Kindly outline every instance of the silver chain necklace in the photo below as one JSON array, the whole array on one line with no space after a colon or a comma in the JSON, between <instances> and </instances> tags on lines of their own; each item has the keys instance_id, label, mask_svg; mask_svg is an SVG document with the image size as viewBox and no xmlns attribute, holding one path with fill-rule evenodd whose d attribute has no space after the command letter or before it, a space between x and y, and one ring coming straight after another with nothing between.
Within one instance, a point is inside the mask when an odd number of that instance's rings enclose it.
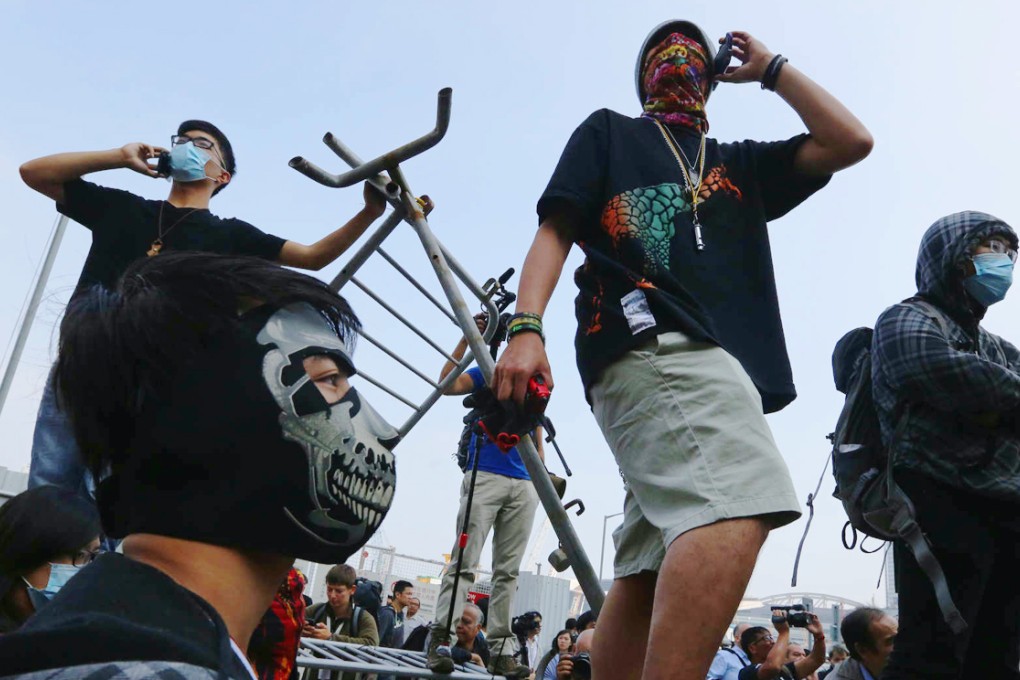
<instances>
[{"instance_id":1,"label":"silver chain necklace","mask_svg":"<svg viewBox=\"0 0 1020 680\"><path fill-rule=\"evenodd\" d=\"M689 171L686 165L681 159L682 150L676 142L668 128L657 119L652 120L658 127L663 138L681 169L686 187L690 195L691 208L696 250L700 252L705 250L705 244L703 239L701 225L698 214L698 205L700 201L700 192L704 175L706 135L702 133L698 157L699 165L697 183L693 178L693 169Z\"/></svg>"}]
</instances>

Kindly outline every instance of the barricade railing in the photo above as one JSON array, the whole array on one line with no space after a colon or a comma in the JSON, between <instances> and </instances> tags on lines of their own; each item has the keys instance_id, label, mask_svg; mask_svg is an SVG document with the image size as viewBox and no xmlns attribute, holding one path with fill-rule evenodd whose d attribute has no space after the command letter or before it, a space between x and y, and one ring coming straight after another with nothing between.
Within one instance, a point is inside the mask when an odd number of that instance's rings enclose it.
<instances>
[{"instance_id":1,"label":"barricade railing","mask_svg":"<svg viewBox=\"0 0 1020 680\"><path fill-rule=\"evenodd\" d=\"M366 180L384 194L393 211L364 241L330 284L338 291L351 283L441 356L454 363L454 369L441 380L434 380L368 330L361 333L363 338L431 388L423 400L413 399L378 377L359 368L359 376L412 410L411 414L397 429L403 437L415 426L451 384L475 361L487 382L491 384L495 363L486 346L496 332L500 314L493 299L499 285L494 279L480 287L435 235L427 222L423 204L415 197L399 164L436 145L444 136L449 124L453 91L447 87L439 92L436 127L427 135L367 162L331 133L324 135L323 142L352 169L334 175L299 156L290 160L290 166L319 183L331 187L347 187ZM376 254L460 329L471 349L457 362L437 341L402 314L379 293L357 278L358 271ZM560 546L592 609L597 612L603 603L604 593L588 558L557 495L530 436L524 436L518 450L559 540ZM382 247L401 221L411 226L418 238L446 299L445 304L425 288L408 269ZM488 316L486 328L480 334L459 286L481 303ZM566 568L561 557L557 569Z\"/></svg>"},{"instance_id":2,"label":"barricade railing","mask_svg":"<svg viewBox=\"0 0 1020 680\"><path fill-rule=\"evenodd\" d=\"M398 649L357 645L349 643L302 638L297 661L299 667L318 670L329 670L338 672L387 675L404 678L441 678L455 680L498 680L505 676L491 674L483 667L470 663L458 665L452 673L446 674L434 673L427 668L425 653Z\"/></svg>"}]
</instances>

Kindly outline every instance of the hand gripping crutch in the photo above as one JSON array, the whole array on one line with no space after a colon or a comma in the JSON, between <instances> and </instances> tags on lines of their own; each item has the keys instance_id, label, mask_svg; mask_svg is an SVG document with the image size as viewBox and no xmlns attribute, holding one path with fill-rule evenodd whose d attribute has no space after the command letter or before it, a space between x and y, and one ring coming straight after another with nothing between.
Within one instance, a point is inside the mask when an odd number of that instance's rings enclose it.
<instances>
[{"instance_id":1,"label":"hand gripping crutch","mask_svg":"<svg viewBox=\"0 0 1020 680\"><path fill-rule=\"evenodd\" d=\"M411 190L399 164L436 145L445 136L449 123L453 90L445 88L438 93L437 121L434 129L422 137L367 162L363 162L353 151L331 133L325 135L323 142L352 168L346 172L332 175L300 156L290 160L290 166L314 180L328 187L347 187L367 180L384 192L394 211L355 254L332 283L337 290L351 280L357 270L379 247L401 220L410 225L418 236L452 310L454 320L468 341L471 352L487 383L491 384L495 363L488 351L487 343L493 334L499 316L489 294L478 286L434 235L425 218L422 207ZM530 436L521 437L518 449L545 511L592 610L598 613L604 601L604 591L558 497ZM444 389L470 362L472 356L466 356L455 371L435 387L435 391L419 407L376 382L380 387L417 410L399 431L403 436L438 399ZM456 282L455 275L489 308L489 323L484 335L478 332L475 322ZM388 174L389 181L379 175L384 172Z\"/></svg>"}]
</instances>

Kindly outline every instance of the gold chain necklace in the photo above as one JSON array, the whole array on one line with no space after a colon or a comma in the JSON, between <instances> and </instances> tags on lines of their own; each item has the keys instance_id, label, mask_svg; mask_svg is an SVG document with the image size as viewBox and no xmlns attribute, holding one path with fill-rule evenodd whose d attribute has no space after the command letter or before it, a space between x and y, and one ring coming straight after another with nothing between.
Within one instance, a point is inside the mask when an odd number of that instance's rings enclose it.
<instances>
[{"instance_id":1,"label":"gold chain necklace","mask_svg":"<svg viewBox=\"0 0 1020 680\"><path fill-rule=\"evenodd\" d=\"M700 201L700 192L704 177L704 169L706 154L706 134L702 133L699 152L700 164L697 184L695 184L687 167L681 159L681 149L670 131L657 119L652 119L657 126L666 144L669 148L681 169L687 191L690 193L696 250L701 251L705 249L697 208Z\"/></svg>"},{"instance_id":2,"label":"gold chain necklace","mask_svg":"<svg viewBox=\"0 0 1020 680\"><path fill-rule=\"evenodd\" d=\"M147 252L147 256L152 257L158 255L161 251L164 245L162 238L184 220L199 209L195 207L181 217L176 221L164 232L162 228L163 214L164 208L166 201L161 202L157 226L157 237L152 243Z\"/></svg>"}]
</instances>

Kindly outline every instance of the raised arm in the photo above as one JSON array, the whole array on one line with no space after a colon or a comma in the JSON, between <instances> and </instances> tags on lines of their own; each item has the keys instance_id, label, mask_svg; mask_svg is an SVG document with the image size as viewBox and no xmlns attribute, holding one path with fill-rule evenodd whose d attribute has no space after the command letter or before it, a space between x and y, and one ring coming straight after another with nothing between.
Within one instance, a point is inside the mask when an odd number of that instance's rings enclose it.
<instances>
[{"instance_id":1,"label":"raised arm","mask_svg":"<svg viewBox=\"0 0 1020 680\"><path fill-rule=\"evenodd\" d=\"M366 182L363 192L365 207L344 225L313 244L307 245L288 240L284 244L279 255L279 262L284 265L309 270L320 270L340 257L367 229L385 210L385 199L378 190Z\"/></svg>"},{"instance_id":2,"label":"raised arm","mask_svg":"<svg viewBox=\"0 0 1020 680\"><path fill-rule=\"evenodd\" d=\"M447 387L444 392L445 395L462 395L470 393L474 388L474 383L471 377L466 372L458 376L456 380ZM451 354L455 361L458 362L463 358L467 348L467 342L466 338L462 338ZM440 382L454 369L455 363L447 360L441 370L439 378ZM484 332L486 321L482 315L477 315L475 319L478 329L480 333Z\"/></svg>"},{"instance_id":3,"label":"raised arm","mask_svg":"<svg viewBox=\"0 0 1020 680\"><path fill-rule=\"evenodd\" d=\"M813 635L811 654L795 663L796 679L806 678L815 672L825 662L826 654L826 648L824 631L817 616L809 613L808 616L809 622L806 630Z\"/></svg>"},{"instance_id":4,"label":"raised arm","mask_svg":"<svg viewBox=\"0 0 1020 680\"><path fill-rule=\"evenodd\" d=\"M869 154L873 146L873 138L863 124L836 98L790 63L785 63L775 83L775 90L798 114L810 133L810 138L798 148L795 163L798 171L810 175L828 175L857 163ZM731 68L716 78L721 82L741 83L761 81L770 63L775 56L763 43L746 32L733 30L733 53L743 64Z\"/></svg>"},{"instance_id":5,"label":"raised arm","mask_svg":"<svg viewBox=\"0 0 1020 680\"><path fill-rule=\"evenodd\" d=\"M516 311L543 314L561 274L562 268L573 242L571 222L566 212L557 212L546 219L539 227L522 269ZM540 373L551 391L554 385L548 360L541 337L535 333L519 333L508 341L508 346L496 366L492 388L499 400L512 399L518 403L523 403L529 378Z\"/></svg>"},{"instance_id":6,"label":"raised arm","mask_svg":"<svg viewBox=\"0 0 1020 680\"><path fill-rule=\"evenodd\" d=\"M785 610L772 610L772 621L778 633L774 644L763 663L759 667L757 673L758 680L774 680L780 677L783 667L786 663L789 640L789 625L785 617Z\"/></svg>"},{"instance_id":7,"label":"raised arm","mask_svg":"<svg viewBox=\"0 0 1020 680\"><path fill-rule=\"evenodd\" d=\"M41 157L27 162L20 166L20 174L24 182L30 187L59 203L64 203L64 184L90 173L112 169L127 168L150 177L158 177L155 164L150 164L149 159L157 158L165 149L142 143L132 143L119 148L102 151L70 152Z\"/></svg>"}]
</instances>

